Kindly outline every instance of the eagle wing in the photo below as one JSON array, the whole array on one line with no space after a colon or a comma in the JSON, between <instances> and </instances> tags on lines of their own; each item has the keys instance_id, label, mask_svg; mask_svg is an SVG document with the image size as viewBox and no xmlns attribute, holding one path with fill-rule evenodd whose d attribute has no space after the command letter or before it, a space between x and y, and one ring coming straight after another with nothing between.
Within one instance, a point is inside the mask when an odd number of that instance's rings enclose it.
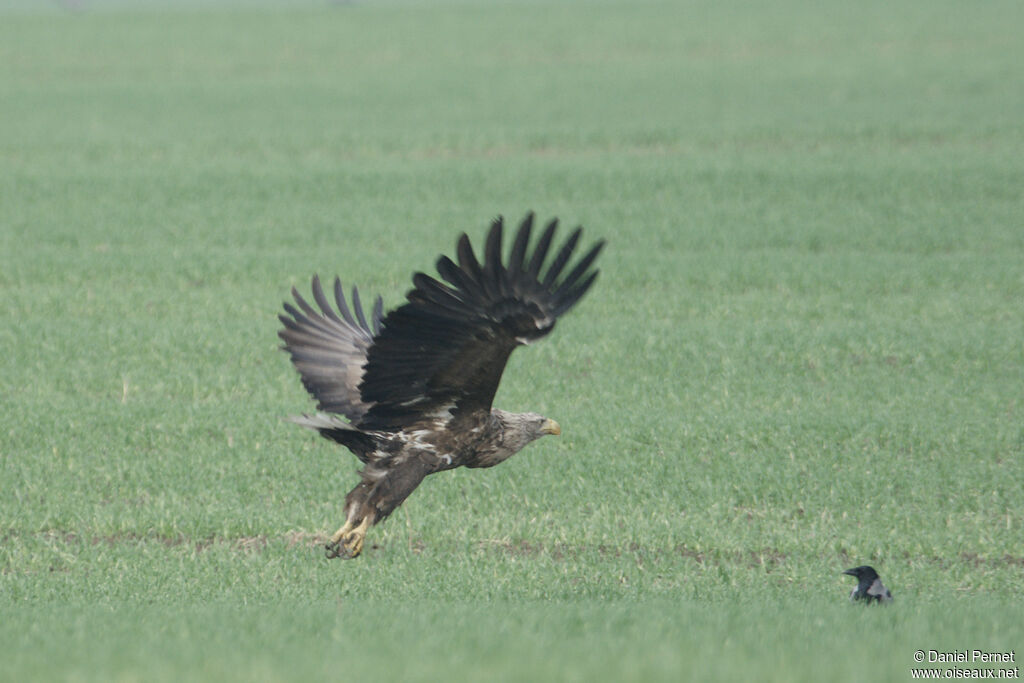
<instances>
[{"instance_id":1,"label":"eagle wing","mask_svg":"<svg viewBox=\"0 0 1024 683\"><path fill-rule=\"evenodd\" d=\"M278 332L305 387L318 402L318 409L331 413L342 414L355 424L361 420L369 407L362 399L358 388L363 376L363 367L374 336L380 333L383 308L381 297L376 298L369 321L363 313L357 287L352 287L352 307L347 305L340 280L335 278L333 290L337 314L324 294L318 275L312 278L312 292L319 311L304 300L294 287L291 292L299 309L288 303L283 304L287 315L278 316L285 328Z\"/></svg>"},{"instance_id":2,"label":"eagle wing","mask_svg":"<svg viewBox=\"0 0 1024 683\"><path fill-rule=\"evenodd\" d=\"M507 265L502 262L502 218L494 220L486 240L483 263L478 262L466 233L457 240L457 264L444 255L436 262L443 283L420 272L413 275L414 288L407 293L407 303L388 313L367 351L365 368L359 388L363 406L368 406L359 423L359 428L389 431L401 429L422 419L442 419L489 410L509 355L515 347L545 336L552 330L558 317L575 305L593 283L599 271L589 269L605 243L600 240L567 271L583 229L576 228L556 252L552 260L545 265L557 227L557 219L549 222L531 251L529 246L534 217L530 212L522 222L512 244Z\"/></svg>"}]
</instances>

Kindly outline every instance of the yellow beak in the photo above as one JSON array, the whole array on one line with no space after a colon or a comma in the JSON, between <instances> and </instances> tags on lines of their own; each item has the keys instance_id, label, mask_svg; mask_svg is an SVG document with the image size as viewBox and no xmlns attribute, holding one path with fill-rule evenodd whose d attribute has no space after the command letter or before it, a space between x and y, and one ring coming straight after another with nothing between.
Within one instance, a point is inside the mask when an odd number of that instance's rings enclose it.
<instances>
[{"instance_id":1,"label":"yellow beak","mask_svg":"<svg viewBox=\"0 0 1024 683\"><path fill-rule=\"evenodd\" d=\"M551 419L547 419L543 424L540 431L544 434L555 435L561 435L561 430L560 425L555 421Z\"/></svg>"}]
</instances>

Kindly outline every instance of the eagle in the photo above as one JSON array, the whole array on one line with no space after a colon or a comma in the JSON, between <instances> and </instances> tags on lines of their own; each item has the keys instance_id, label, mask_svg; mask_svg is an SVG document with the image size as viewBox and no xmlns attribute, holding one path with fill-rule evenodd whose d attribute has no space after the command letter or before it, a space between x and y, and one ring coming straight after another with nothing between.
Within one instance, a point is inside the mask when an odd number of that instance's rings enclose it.
<instances>
[{"instance_id":1,"label":"eagle","mask_svg":"<svg viewBox=\"0 0 1024 683\"><path fill-rule=\"evenodd\" d=\"M292 287L295 305L285 302L278 336L319 412L288 418L349 449L364 465L358 482L345 497L343 524L326 544L327 558L355 558L361 553L368 530L388 517L428 475L460 467L478 468L498 465L541 436L561 434L559 423L536 413L512 413L491 406L511 351L550 334L558 318L572 308L591 287L600 271L591 268L605 244L600 239L572 264L583 230L579 226L554 250L558 219L550 220L531 247L534 217L531 211L519 224L506 261L503 257L503 218L494 219L487 234L482 259L478 260L465 232L457 240L455 261L442 255L435 264L441 280L416 271L404 303L386 314L379 296L366 316L355 285L348 303L339 277L333 281L333 307L316 274L312 279L313 307Z\"/></svg>"}]
</instances>

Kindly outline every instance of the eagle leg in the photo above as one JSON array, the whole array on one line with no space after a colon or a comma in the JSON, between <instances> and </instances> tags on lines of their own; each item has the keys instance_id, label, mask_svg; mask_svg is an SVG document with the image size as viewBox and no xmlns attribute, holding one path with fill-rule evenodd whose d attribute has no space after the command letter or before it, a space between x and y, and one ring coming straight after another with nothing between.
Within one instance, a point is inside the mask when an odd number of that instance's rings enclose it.
<instances>
[{"instance_id":1,"label":"eagle leg","mask_svg":"<svg viewBox=\"0 0 1024 683\"><path fill-rule=\"evenodd\" d=\"M362 482L353 488L346 496L344 509L346 514L346 523L334 533L326 547L326 558L331 559L338 558L349 559L356 556L349 553L342 541L352 533L370 510L364 510L367 499L371 492L371 486L366 482Z\"/></svg>"},{"instance_id":2,"label":"eagle leg","mask_svg":"<svg viewBox=\"0 0 1024 683\"><path fill-rule=\"evenodd\" d=\"M371 526L386 519L408 496L418 485L427 474L433 471L433 464L407 457L387 469L369 465L360 473L364 481L352 489L346 497L346 522L332 537L326 548L328 559L338 558L350 559L359 555L363 547L366 533Z\"/></svg>"},{"instance_id":3,"label":"eagle leg","mask_svg":"<svg viewBox=\"0 0 1024 683\"><path fill-rule=\"evenodd\" d=\"M339 557L341 553L341 539L345 537L354 527L350 519L339 529L333 534L329 543L325 546L326 550L326 555L328 559L333 559Z\"/></svg>"},{"instance_id":4,"label":"eagle leg","mask_svg":"<svg viewBox=\"0 0 1024 683\"><path fill-rule=\"evenodd\" d=\"M356 557L360 554L364 544L365 536L373 521L373 515L366 515L358 525L353 525L351 519L333 535L326 547L328 559L340 557L344 559L351 559Z\"/></svg>"}]
</instances>

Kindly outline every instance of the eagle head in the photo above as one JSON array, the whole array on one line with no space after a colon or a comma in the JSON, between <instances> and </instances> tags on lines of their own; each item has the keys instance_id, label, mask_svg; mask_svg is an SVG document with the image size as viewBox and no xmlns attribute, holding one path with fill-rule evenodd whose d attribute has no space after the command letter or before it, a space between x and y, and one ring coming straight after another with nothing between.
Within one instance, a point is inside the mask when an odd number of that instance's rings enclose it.
<instances>
[{"instance_id":1,"label":"eagle head","mask_svg":"<svg viewBox=\"0 0 1024 683\"><path fill-rule=\"evenodd\" d=\"M492 428L494 454L487 459L489 464L499 462L513 455L530 443L546 435L558 435L562 432L559 424L551 419L536 413L512 413L493 408L492 417L496 422Z\"/></svg>"},{"instance_id":2,"label":"eagle head","mask_svg":"<svg viewBox=\"0 0 1024 683\"><path fill-rule=\"evenodd\" d=\"M546 435L561 435L560 425L554 420L536 413L520 413L518 414L505 414L511 419L506 424L506 429L510 427L515 431L527 437L523 445Z\"/></svg>"}]
</instances>

